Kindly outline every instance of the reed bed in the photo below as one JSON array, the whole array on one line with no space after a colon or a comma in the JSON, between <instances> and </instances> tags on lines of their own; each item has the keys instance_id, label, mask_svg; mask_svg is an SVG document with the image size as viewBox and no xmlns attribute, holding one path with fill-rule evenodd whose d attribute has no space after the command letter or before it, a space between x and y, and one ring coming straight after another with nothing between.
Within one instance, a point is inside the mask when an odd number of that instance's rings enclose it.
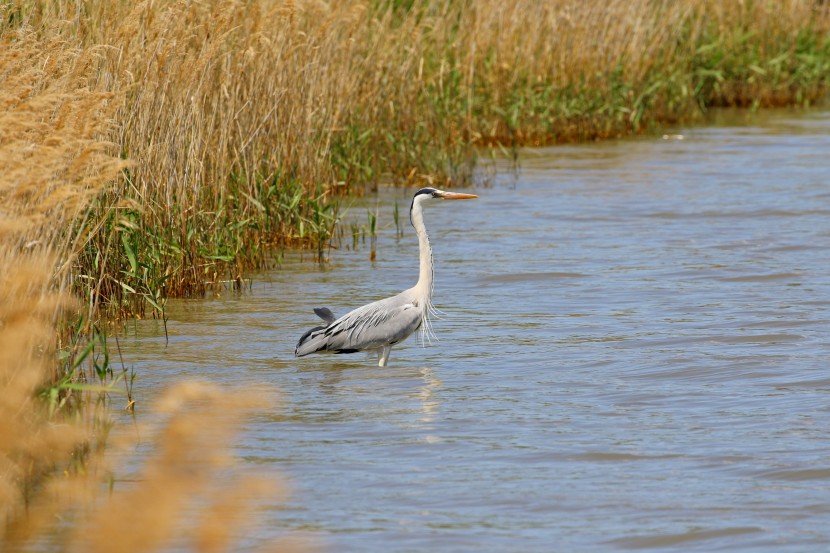
<instances>
[{"instance_id":1,"label":"reed bed","mask_svg":"<svg viewBox=\"0 0 830 553\"><path fill-rule=\"evenodd\" d=\"M62 21L60 36L77 40L97 63L87 76L92 86L123 96L110 138L133 163L121 182L96 198L82 233L88 236L76 259L74 286L90 302L92 314L101 304L123 315L162 316L166 297L199 295L216 286L241 284L248 268L266 265L275 246L305 245L325 258L338 217L338 198L343 192L360 193L381 182L461 184L470 178L477 146L499 144L511 147L623 136L698 117L709 106L749 106L808 105L824 97L830 77L830 12L825 4L809 0L717 2L713 0L620 0L579 2L572 0L500 2L494 0L325 2L308 0L104 1L12 2L6 9L8 25L38 29L50 21Z\"/></svg>"},{"instance_id":2,"label":"reed bed","mask_svg":"<svg viewBox=\"0 0 830 553\"><path fill-rule=\"evenodd\" d=\"M4 164L0 176L0 419L0 518L6 521L27 498L28 490L59 460L66 461L84 435L76 425L63 425L48 416L60 401L69 401L69 388L58 387L66 368L57 358L56 332L62 315L72 309L66 252L71 251L74 237L66 232L86 204L120 173L123 162L110 154L113 147L100 139L110 131L113 94L95 91L83 86L90 61L83 49L54 38L45 39L27 31L7 31L0 42L0 157ZM37 400L39 393L54 400L48 403Z\"/></svg>"},{"instance_id":3,"label":"reed bed","mask_svg":"<svg viewBox=\"0 0 830 553\"><path fill-rule=\"evenodd\" d=\"M37 550L131 552L159 551L185 538L191 550L209 553L234 550L253 517L253 508L266 497L272 502L285 496L281 483L236 469L230 453L237 429L251 410L274 404L272 399L250 391L227 392L205 384L180 384L168 392L155 410L164 417L157 430L143 428L161 456L146 465L136 485L112 484L115 473L104 447L110 425L106 408L106 393L113 391L114 374L95 375L95 348L105 347L83 329L82 304L71 290L77 255L94 233L89 233L88 206L117 183L130 164L119 157L117 145L105 139L115 130L114 114L124 101L116 92L97 89L89 79L97 62L94 52L61 35L58 29L5 29L0 38L0 228L0 420L0 550L9 552ZM309 550L306 546L281 540L268 550L279 551ZM201 507L190 504L198 496Z\"/></svg>"}]
</instances>

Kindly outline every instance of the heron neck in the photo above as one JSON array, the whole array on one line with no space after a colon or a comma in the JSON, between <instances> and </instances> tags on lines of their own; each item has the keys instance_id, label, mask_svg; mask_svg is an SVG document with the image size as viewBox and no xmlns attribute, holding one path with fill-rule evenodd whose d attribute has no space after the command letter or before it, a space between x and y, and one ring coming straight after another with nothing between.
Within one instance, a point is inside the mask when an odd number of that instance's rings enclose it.
<instances>
[{"instance_id":1,"label":"heron neck","mask_svg":"<svg viewBox=\"0 0 830 553\"><path fill-rule=\"evenodd\" d=\"M422 211L419 209L412 213L412 222L419 240L420 268L419 279L416 287L421 294L425 295L426 300L430 299L432 294L434 273L433 268L432 250L426 228L423 221Z\"/></svg>"}]
</instances>

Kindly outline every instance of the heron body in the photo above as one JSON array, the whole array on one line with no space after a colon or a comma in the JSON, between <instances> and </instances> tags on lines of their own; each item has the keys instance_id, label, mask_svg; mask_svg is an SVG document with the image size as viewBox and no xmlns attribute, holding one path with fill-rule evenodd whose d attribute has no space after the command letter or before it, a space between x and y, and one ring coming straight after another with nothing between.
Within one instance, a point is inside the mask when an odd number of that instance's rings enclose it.
<instances>
[{"instance_id":1,"label":"heron body","mask_svg":"<svg viewBox=\"0 0 830 553\"><path fill-rule=\"evenodd\" d=\"M432 251L423 218L423 207L425 203L437 199L473 199L475 195L440 191L433 188L423 188L414 195L410 209L410 220L419 239L420 271L416 285L396 295L360 307L337 319L328 308L315 308L315 312L325 323L306 332L300 339L295 349L295 355L299 357L319 352L326 352L343 354L363 351L378 352L380 366L386 366L392 346L403 341L418 329L425 330L429 323L433 285L433 266Z\"/></svg>"}]
</instances>

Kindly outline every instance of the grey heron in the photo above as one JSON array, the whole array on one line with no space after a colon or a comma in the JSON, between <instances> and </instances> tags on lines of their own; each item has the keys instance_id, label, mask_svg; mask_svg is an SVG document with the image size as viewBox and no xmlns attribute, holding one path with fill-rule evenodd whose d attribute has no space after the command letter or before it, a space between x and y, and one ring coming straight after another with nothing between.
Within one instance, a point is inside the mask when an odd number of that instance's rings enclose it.
<instances>
[{"instance_id":1,"label":"grey heron","mask_svg":"<svg viewBox=\"0 0 830 553\"><path fill-rule=\"evenodd\" d=\"M363 351L376 352L379 357L378 366L385 367L393 345L400 343L420 328L425 332L429 324L428 314L432 308L431 299L433 288L433 266L432 251L423 217L423 204L436 199L452 200L478 198L472 194L447 192L431 188L421 188L413 197L410 209L410 221L416 232L419 242L420 266L419 278L415 286L391 297L362 306L337 319L328 308L317 308L313 311L323 320L324 325L315 327L303 334L295 349L295 356L299 357L319 352L329 352L343 354Z\"/></svg>"}]
</instances>

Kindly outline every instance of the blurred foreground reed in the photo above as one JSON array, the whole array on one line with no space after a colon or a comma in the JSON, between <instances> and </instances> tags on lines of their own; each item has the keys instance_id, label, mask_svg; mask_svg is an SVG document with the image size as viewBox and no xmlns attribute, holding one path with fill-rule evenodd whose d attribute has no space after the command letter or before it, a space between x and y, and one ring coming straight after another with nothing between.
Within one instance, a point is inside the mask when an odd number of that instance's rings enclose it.
<instances>
[{"instance_id":1,"label":"blurred foreground reed","mask_svg":"<svg viewBox=\"0 0 830 553\"><path fill-rule=\"evenodd\" d=\"M185 543L190 550L205 552L233 551L245 528L256 519L252 510L262 499L279 500L284 494L278 482L235 470L231 450L240 424L251 411L274 401L247 391L227 392L205 384L180 384L159 401L157 412L165 415L159 430L151 434L155 453L134 485L118 484L110 488L114 475L105 448L110 424L105 400L116 380L115 375L86 370L84 360L90 355L89 329L82 323L82 303L71 293L74 258L90 234L77 232L91 202L115 184L128 165L118 157L116 144L103 140L112 133L114 112L124 104L118 94L89 87L90 68L95 62L93 53L52 36L21 29L4 31L0 48L0 200L0 468L0 550L6 552L37 550L108 552L155 552L173 543ZM267 550L284 551L308 550L282 542ZM116 444L131 436L119 436L110 442Z\"/></svg>"}]
</instances>

